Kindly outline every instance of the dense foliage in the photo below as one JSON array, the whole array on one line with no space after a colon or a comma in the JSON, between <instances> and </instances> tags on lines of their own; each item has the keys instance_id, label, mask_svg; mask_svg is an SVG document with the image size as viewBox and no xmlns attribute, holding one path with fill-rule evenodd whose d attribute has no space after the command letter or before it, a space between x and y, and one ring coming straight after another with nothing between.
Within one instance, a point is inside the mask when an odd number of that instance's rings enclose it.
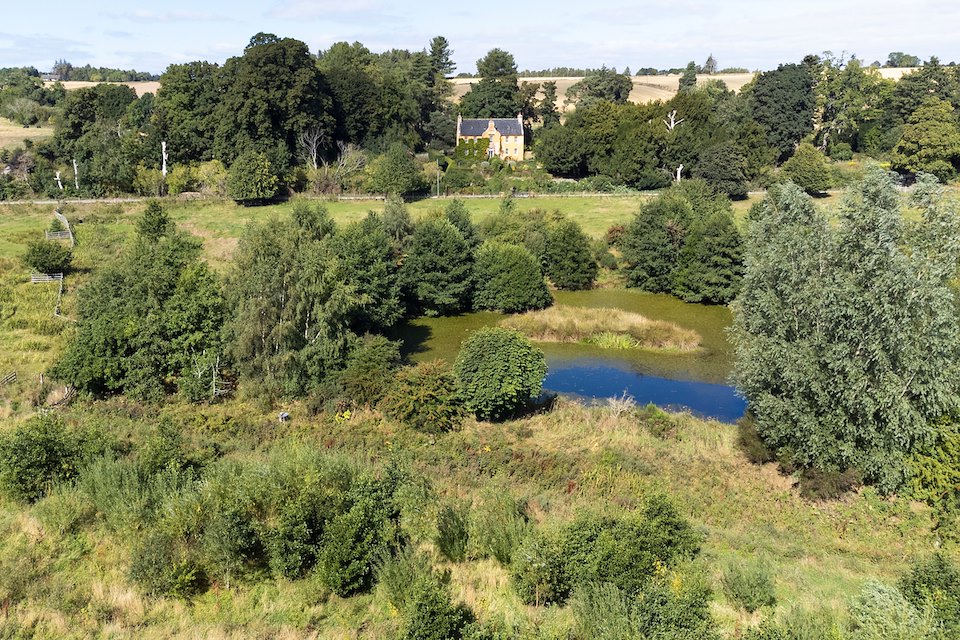
<instances>
[{"instance_id":1,"label":"dense foliage","mask_svg":"<svg viewBox=\"0 0 960 640\"><path fill-rule=\"evenodd\" d=\"M894 180L876 167L843 198L836 228L797 186L777 187L751 215L745 250L745 273L741 293L736 303L733 334L737 357L737 384L749 401L761 437L787 463L838 473L852 467L889 492L904 483L906 454L934 439L937 419L956 410L957 394L955 371L960 344L955 315L955 294L949 283L955 277L959 246L955 213L945 205L935 179L921 175L913 196L923 216L918 223L905 222Z\"/></svg>"},{"instance_id":2,"label":"dense foliage","mask_svg":"<svg viewBox=\"0 0 960 640\"><path fill-rule=\"evenodd\" d=\"M545 283L543 274L535 257L523 246L499 243L494 240L483 244L476 251L475 273L476 285L473 296L473 304L476 309L486 309L512 313L543 308L552 304L553 299Z\"/></svg>"},{"instance_id":3,"label":"dense foliage","mask_svg":"<svg viewBox=\"0 0 960 640\"><path fill-rule=\"evenodd\" d=\"M496 327L478 329L463 344L454 365L454 372L461 390L466 408L482 419L502 420L523 408L540 393L547 368L544 354L518 332Z\"/></svg>"},{"instance_id":4,"label":"dense foliage","mask_svg":"<svg viewBox=\"0 0 960 640\"><path fill-rule=\"evenodd\" d=\"M619 245L623 255L624 269L629 285L651 292L671 293L691 302L726 303L733 299L739 289L742 270L742 241L734 222L730 205L725 197L714 192L703 182L685 181L643 206L620 238Z\"/></svg>"}]
</instances>

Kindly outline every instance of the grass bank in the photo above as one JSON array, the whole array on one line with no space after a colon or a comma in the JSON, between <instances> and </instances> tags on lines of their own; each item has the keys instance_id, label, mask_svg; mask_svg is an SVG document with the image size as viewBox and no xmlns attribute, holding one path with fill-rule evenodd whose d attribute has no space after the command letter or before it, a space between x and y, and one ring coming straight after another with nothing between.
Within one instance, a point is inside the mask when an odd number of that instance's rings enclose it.
<instances>
[{"instance_id":1,"label":"grass bank","mask_svg":"<svg viewBox=\"0 0 960 640\"><path fill-rule=\"evenodd\" d=\"M349 417L311 416L300 402L273 408L240 399L213 406L193 406L174 402L148 408L120 398L70 407L62 413L69 424L98 427L140 451L163 418L174 422L190 446L227 460L264 459L271 447L294 443L354 460L380 464L399 459L433 488L414 511L418 523L410 529L416 543L442 571L449 571L452 596L469 604L482 622L503 631L502 637L536 640L572 638L573 615L569 607L532 608L522 603L511 585L509 570L491 558L448 562L433 545L439 508L450 500L480 506L492 493L516 497L537 526L569 522L583 511L616 514L632 511L650 494L664 493L705 537L700 561L713 590L711 609L724 638L736 638L762 618L779 616L790 610L814 611L826 608L842 618L851 598L872 578L893 583L915 555L930 553L940 544L926 508L900 499L883 499L869 488L827 504L807 501L773 465L753 466L737 448L735 427L642 408L587 408L563 401L548 412L500 424L468 421L460 431L430 436L399 426L372 410L358 410ZM8 599L9 612L0 618L0 635L32 637L391 638L401 626L401 616L381 589L347 599L328 594L310 577L277 580L254 573L228 585L220 584L187 601L145 595L130 578L130 547L145 534L136 523L119 524L94 508L82 488L65 485L31 506L0 499L0 598ZM777 606L751 616L727 601L720 583L724 564L757 557L765 559L773 572ZM277 425L275 411L280 407L292 414L291 422Z\"/></svg>"},{"instance_id":2,"label":"grass bank","mask_svg":"<svg viewBox=\"0 0 960 640\"><path fill-rule=\"evenodd\" d=\"M547 309L510 316L501 321L502 326L514 329L539 342L567 342L591 344L602 348L623 349L642 349L688 353L699 349L701 338L696 332L665 321L649 319L642 315L613 308L587 308L556 305Z\"/></svg>"}]
</instances>

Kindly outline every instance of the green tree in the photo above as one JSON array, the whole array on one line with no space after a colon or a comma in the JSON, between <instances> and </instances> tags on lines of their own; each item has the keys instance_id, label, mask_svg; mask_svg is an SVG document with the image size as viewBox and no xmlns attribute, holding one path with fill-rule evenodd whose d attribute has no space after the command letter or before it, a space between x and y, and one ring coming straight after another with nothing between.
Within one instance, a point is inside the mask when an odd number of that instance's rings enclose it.
<instances>
[{"instance_id":1,"label":"green tree","mask_svg":"<svg viewBox=\"0 0 960 640\"><path fill-rule=\"evenodd\" d=\"M432 219L418 223L410 240L409 249L400 270L401 283L410 307L428 315L443 315L455 313L468 309L473 285L473 262L469 245L460 232L447 219Z\"/></svg>"},{"instance_id":2,"label":"green tree","mask_svg":"<svg viewBox=\"0 0 960 640\"><path fill-rule=\"evenodd\" d=\"M516 64L512 55L505 51L496 48L489 51L484 57L477 61L477 72L481 80L472 86L460 101L460 111L464 117L475 118L495 117L500 118L514 116L522 111L525 105L520 93Z\"/></svg>"},{"instance_id":3,"label":"green tree","mask_svg":"<svg viewBox=\"0 0 960 640\"><path fill-rule=\"evenodd\" d=\"M801 143L793 155L783 164L782 169L784 176L799 186L809 194L816 194L824 191L831 186L831 176L827 161L822 152L809 143Z\"/></svg>"},{"instance_id":4,"label":"green tree","mask_svg":"<svg viewBox=\"0 0 960 640\"><path fill-rule=\"evenodd\" d=\"M785 160L793 151L802 138L812 130L815 103L814 86L814 79L809 67L805 65L789 64L780 66L775 70L762 73L755 80L749 96L750 106L753 117L765 130L769 144L778 151L780 161Z\"/></svg>"},{"instance_id":5,"label":"green tree","mask_svg":"<svg viewBox=\"0 0 960 640\"><path fill-rule=\"evenodd\" d=\"M934 174L942 181L946 181L954 177L960 164L960 132L953 106L949 103L932 97L911 115L900 139L894 148L891 158L891 167L898 171L911 173L924 172Z\"/></svg>"},{"instance_id":6,"label":"green tree","mask_svg":"<svg viewBox=\"0 0 960 640\"><path fill-rule=\"evenodd\" d=\"M697 83L697 65L691 60L686 66L679 80L679 90L681 93L690 92L696 89Z\"/></svg>"},{"instance_id":7,"label":"green tree","mask_svg":"<svg viewBox=\"0 0 960 640\"><path fill-rule=\"evenodd\" d=\"M278 173L283 173L296 153L298 136L313 127L328 133L332 127L331 99L324 89L320 69L305 43L291 38L280 39L270 34L258 34L253 37L241 56L228 59L221 70L217 86L217 103L214 109L214 156L229 165L239 156L249 152L265 153Z\"/></svg>"},{"instance_id":8,"label":"green tree","mask_svg":"<svg viewBox=\"0 0 960 640\"><path fill-rule=\"evenodd\" d=\"M389 195L402 196L423 191L427 186L421 171L411 154L402 144L392 144L386 153L376 158L369 166L366 185L368 190L373 193L381 193Z\"/></svg>"},{"instance_id":9,"label":"green tree","mask_svg":"<svg viewBox=\"0 0 960 640\"><path fill-rule=\"evenodd\" d=\"M171 233L175 230L175 226L169 216L158 201L154 200L147 201L146 209L137 222L137 232L138 236L148 241L154 242Z\"/></svg>"},{"instance_id":10,"label":"green tree","mask_svg":"<svg viewBox=\"0 0 960 640\"><path fill-rule=\"evenodd\" d=\"M348 282L350 276L337 256L331 241L332 226L324 223L325 211L313 210L311 214L282 221L276 220L249 226L240 241L226 287L229 313L225 329L228 340L228 352L243 379L260 382L270 391L298 394L322 382L328 374L341 368L354 337L350 327L359 306L366 302Z\"/></svg>"},{"instance_id":11,"label":"green tree","mask_svg":"<svg viewBox=\"0 0 960 640\"><path fill-rule=\"evenodd\" d=\"M394 325L402 316L404 311L401 301L398 265L391 238L386 231L382 218L371 212L364 220L345 226L333 239L334 248L347 276L348 284L355 288L362 302L357 306L352 326L359 333L370 330L378 331Z\"/></svg>"},{"instance_id":12,"label":"green tree","mask_svg":"<svg viewBox=\"0 0 960 640\"><path fill-rule=\"evenodd\" d=\"M556 108L557 96L557 86L556 81L546 81L541 84L541 90L543 95L538 108L538 112L540 120L544 128L560 123L560 114Z\"/></svg>"},{"instance_id":13,"label":"green tree","mask_svg":"<svg viewBox=\"0 0 960 640\"><path fill-rule=\"evenodd\" d=\"M719 191L727 194L730 198L741 199L747 197L747 160L738 145L730 140L706 149L701 155L692 172L694 177L702 179Z\"/></svg>"},{"instance_id":14,"label":"green tree","mask_svg":"<svg viewBox=\"0 0 960 640\"><path fill-rule=\"evenodd\" d=\"M474 293L474 308L494 310L511 313L544 308L552 303L552 297L546 285L543 274L535 257L523 247L495 242L486 242L477 249L474 276L477 284Z\"/></svg>"},{"instance_id":15,"label":"green tree","mask_svg":"<svg viewBox=\"0 0 960 640\"><path fill-rule=\"evenodd\" d=\"M570 220L563 220L549 226L543 254L543 262L546 274L554 285L561 289L586 289L592 286L598 270L597 265L590 247L590 241L577 222Z\"/></svg>"},{"instance_id":16,"label":"green tree","mask_svg":"<svg viewBox=\"0 0 960 640\"><path fill-rule=\"evenodd\" d=\"M170 160L175 163L207 161L212 159L216 122L213 115L218 101L217 78L220 69L217 64L197 61L184 64L169 65L160 79L160 87L157 92L155 110L158 127L164 140L168 142Z\"/></svg>"},{"instance_id":17,"label":"green tree","mask_svg":"<svg viewBox=\"0 0 960 640\"><path fill-rule=\"evenodd\" d=\"M98 393L122 392L141 399L159 399L173 385L181 386L194 374L195 359L221 352L220 333L224 320L223 300L218 277L200 262L199 244L170 226L161 236L154 235L158 227L155 222L164 218L164 213L151 206L138 223L138 236L125 247L117 260L102 267L90 282L80 289L78 298L79 320L76 332L53 371L55 375L78 388Z\"/></svg>"},{"instance_id":18,"label":"green tree","mask_svg":"<svg viewBox=\"0 0 960 640\"><path fill-rule=\"evenodd\" d=\"M238 202L246 204L255 204L271 199L277 195L279 182L266 155L258 152L250 151L239 156L230 168L227 181L227 191L230 197Z\"/></svg>"},{"instance_id":19,"label":"green tree","mask_svg":"<svg viewBox=\"0 0 960 640\"><path fill-rule=\"evenodd\" d=\"M497 327L486 327L474 332L463 344L454 364L454 371L467 409L475 413L480 420L503 420L524 407L540 393L547 370L545 355L527 339L517 332Z\"/></svg>"},{"instance_id":20,"label":"green tree","mask_svg":"<svg viewBox=\"0 0 960 640\"><path fill-rule=\"evenodd\" d=\"M936 429L932 422L956 409L956 366L960 338L954 317L955 296L949 284L955 274L959 248L956 214L943 204L941 192L931 177L922 175L915 195L923 220L910 230L904 220L893 178L876 167L844 197L836 230L796 185L777 186L752 215L745 246L745 277L736 303L732 336L736 348L736 385L747 398L761 437L784 460L801 467L831 472L855 468L886 492L895 489L904 481L904 457L912 448L930 441Z\"/></svg>"},{"instance_id":21,"label":"green tree","mask_svg":"<svg viewBox=\"0 0 960 640\"><path fill-rule=\"evenodd\" d=\"M673 285L673 293L688 302L725 304L733 300L738 291L742 275L742 240L729 210L716 210L692 224L678 259Z\"/></svg>"},{"instance_id":22,"label":"green tree","mask_svg":"<svg viewBox=\"0 0 960 640\"><path fill-rule=\"evenodd\" d=\"M632 81L628 75L616 73L615 69L609 69L604 66L596 72L586 77L569 87L566 93L567 102L580 106L586 105L593 101L604 100L618 104L625 104L633 87Z\"/></svg>"}]
</instances>

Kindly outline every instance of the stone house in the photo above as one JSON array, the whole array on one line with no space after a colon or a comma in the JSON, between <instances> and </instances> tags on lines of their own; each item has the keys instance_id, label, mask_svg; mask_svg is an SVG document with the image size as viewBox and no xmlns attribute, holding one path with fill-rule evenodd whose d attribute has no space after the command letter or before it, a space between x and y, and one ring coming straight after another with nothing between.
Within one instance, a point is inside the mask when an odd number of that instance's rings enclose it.
<instances>
[{"instance_id":1,"label":"stone house","mask_svg":"<svg viewBox=\"0 0 960 640\"><path fill-rule=\"evenodd\" d=\"M457 144L464 142L473 142L481 138L488 139L487 158L498 157L503 160L524 161L524 139L522 115L518 114L516 118L464 119L458 115L457 126Z\"/></svg>"}]
</instances>

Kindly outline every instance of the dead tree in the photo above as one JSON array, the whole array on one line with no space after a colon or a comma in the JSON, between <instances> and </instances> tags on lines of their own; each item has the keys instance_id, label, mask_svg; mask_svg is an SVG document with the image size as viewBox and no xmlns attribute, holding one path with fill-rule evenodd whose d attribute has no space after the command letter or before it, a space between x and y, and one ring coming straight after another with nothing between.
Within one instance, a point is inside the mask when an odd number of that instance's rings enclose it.
<instances>
[{"instance_id":1,"label":"dead tree","mask_svg":"<svg viewBox=\"0 0 960 640\"><path fill-rule=\"evenodd\" d=\"M682 118L678 120L676 117L677 113L676 108L667 114L667 118L663 120L664 123L669 131L673 131L675 127L682 123L685 120Z\"/></svg>"},{"instance_id":2,"label":"dead tree","mask_svg":"<svg viewBox=\"0 0 960 640\"><path fill-rule=\"evenodd\" d=\"M675 181L679 183L681 180L681 175L684 168L684 166L682 163L677 167L676 172L676 176Z\"/></svg>"},{"instance_id":3,"label":"dead tree","mask_svg":"<svg viewBox=\"0 0 960 640\"><path fill-rule=\"evenodd\" d=\"M297 142L302 158L307 161L315 171L318 167L318 162L320 158L320 151L326 142L327 138L326 133L322 131L318 124L305 130L299 134Z\"/></svg>"},{"instance_id":4,"label":"dead tree","mask_svg":"<svg viewBox=\"0 0 960 640\"><path fill-rule=\"evenodd\" d=\"M161 149L162 163L161 172L163 177L166 178L167 174L167 162L168 160L167 145L166 141L161 141Z\"/></svg>"}]
</instances>

